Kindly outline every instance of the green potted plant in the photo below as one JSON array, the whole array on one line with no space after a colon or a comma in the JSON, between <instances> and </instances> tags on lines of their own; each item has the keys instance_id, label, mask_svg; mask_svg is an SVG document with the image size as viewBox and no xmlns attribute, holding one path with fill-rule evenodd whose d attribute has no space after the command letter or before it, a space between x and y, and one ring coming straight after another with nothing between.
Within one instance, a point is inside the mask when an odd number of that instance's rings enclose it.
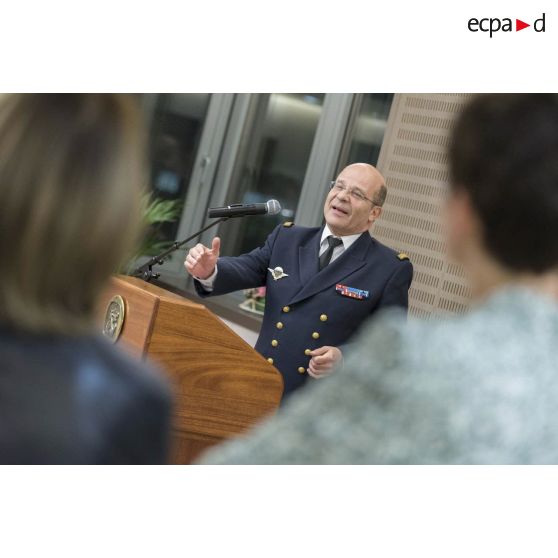
<instances>
[{"instance_id":1,"label":"green potted plant","mask_svg":"<svg viewBox=\"0 0 558 558\"><path fill-rule=\"evenodd\" d=\"M145 257L152 257L162 252L171 246L174 241L170 240L165 240L161 238L161 226L165 223L175 222L180 216L183 206L182 200L177 199L171 200L166 200L156 197L151 194L146 194L142 201L142 214L144 227L145 231L139 246L136 252L128 264L125 269L125 273L130 274L135 267L138 259Z\"/></svg>"}]
</instances>

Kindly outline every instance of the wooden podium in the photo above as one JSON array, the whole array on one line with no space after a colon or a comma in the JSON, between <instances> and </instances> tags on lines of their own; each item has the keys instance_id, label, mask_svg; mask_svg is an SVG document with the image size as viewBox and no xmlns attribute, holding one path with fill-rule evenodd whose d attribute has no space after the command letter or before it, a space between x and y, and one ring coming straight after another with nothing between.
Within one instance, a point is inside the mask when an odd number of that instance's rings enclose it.
<instances>
[{"instance_id":1,"label":"wooden podium","mask_svg":"<svg viewBox=\"0 0 558 558\"><path fill-rule=\"evenodd\" d=\"M108 303L117 294L124 299L125 317L117 344L140 359L148 358L161 368L168 377L174 389L174 410L170 462L176 464L190 463L206 448L245 430L277 409L283 390L283 382L280 373L202 304L197 304L168 291L135 278L120 276L113 278L101 298L99 312L103 321Z\"/></svg>"}]
</instances>

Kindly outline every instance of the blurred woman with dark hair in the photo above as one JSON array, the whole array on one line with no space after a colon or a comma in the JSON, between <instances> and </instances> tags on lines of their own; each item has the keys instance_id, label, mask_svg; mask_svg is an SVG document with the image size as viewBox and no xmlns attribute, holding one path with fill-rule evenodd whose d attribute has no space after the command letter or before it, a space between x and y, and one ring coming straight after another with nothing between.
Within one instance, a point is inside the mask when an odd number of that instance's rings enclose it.
<instances>
[{"instance_id":1,"label":"blurred woman with dark hair","mask_svg":"<svg viewBox=\"0 0 558 558\"><path fill-rule=\"evenodd\" d=\"M0 394L0 463L159 463L165 461L170 406L167 388L146 366L128 358L97 334L94 317L98 296L113 273L131 252L139 233L141 191L144 183L144 135L141 112L134 99L124 95L30 95L0 96Z\"/></svg>"},{"instance_id":2,"label":"blurred woman with dark hair","mask_svg":"<svg viewBox=\"0 0 558 558\"><path fill-rule=\"evenodd\" d=\"M483 95L472 100L458 119L450 152L451 186L446 206L448 243L452 256L464 266L473 292L473 306L468 314L426 322L389 313L370 324L355 345L361 348L347 359L343 371L308 391L297 393L278 415L247 438L221 447L205 458L211 463L523 463L558 463L558 423L555 416L558 405L558 199L558 95Z\"/></svg>"}]
</instances>

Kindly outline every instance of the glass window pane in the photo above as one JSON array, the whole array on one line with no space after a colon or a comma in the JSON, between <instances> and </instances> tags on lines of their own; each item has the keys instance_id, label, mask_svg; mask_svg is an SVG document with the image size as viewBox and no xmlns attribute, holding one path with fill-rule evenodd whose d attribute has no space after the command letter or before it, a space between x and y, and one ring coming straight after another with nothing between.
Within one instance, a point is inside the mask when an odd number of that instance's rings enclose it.
<instances>
[{"instance_id":1,"label":"glass window pane","mask_svg":"<svg viewBox=\"0 0 558 558\"><path fill-rule=\"evenodd\" d=\"M262 244L276 225L287 220L294 220L297 206L314 138L320 117L324 98L324 94L263 94L257 96L250 122L244 132L244 144L235 170L226 203L263 203L271 199L278 199L283 210L280 215L251 217L227 222L222 228L223 254L235 255L249 251Z\"/></svg>"},{"instance_id":2,"label":"glass window pane","mask_svg":"<svg viewBox=\"0 0 558 558\"><path fill-rule=\"evenodd\" d=\"M157 96L150 136L151 164L151 187L154 195L159 198L166 199L179 199L184 203L210 99L210 94L162 94ZM166 223L161 226L159 233L159 240L175 240L179 224L178 222Z\"/></svg>"},{"instance_id":3,"label":"glass window pane","mask_svg":"<svg viewBox=\"0 0 558 558\"><path fill-rule=\"evenodd\" d=\"M365 162L374 165L378 164L377 163L391 105L393 100L393 94L364 94L361 106L356 121L352 139L350 144L349 155L346 164L358 162Z\"/></svg>"}]
</instances>

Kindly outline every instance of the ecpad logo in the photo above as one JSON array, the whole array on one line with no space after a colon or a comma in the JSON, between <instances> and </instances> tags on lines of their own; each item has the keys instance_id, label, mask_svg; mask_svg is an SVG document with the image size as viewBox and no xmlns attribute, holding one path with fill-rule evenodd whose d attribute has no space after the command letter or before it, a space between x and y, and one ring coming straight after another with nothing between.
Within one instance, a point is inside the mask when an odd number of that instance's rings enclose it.
<instances>
[{"instance_id":1,"label":"ecpad logo","mask_svg":"<svg viewBox=\"0 0 558 558\"><path fill-rule=\"evenodd\" d=\"M472 32L488 32L491 39L493 34L500 31L503 32L514 32L512 18L484 18L480 19L476 18L471 18L468 22L468 29ZM535 32L545 32L545 13L543 13L541 17L535 20L532 26ZM520 31L528 27L532 25L519 19L515 19L515 32Z\"/></svg>"}]
</instances>

